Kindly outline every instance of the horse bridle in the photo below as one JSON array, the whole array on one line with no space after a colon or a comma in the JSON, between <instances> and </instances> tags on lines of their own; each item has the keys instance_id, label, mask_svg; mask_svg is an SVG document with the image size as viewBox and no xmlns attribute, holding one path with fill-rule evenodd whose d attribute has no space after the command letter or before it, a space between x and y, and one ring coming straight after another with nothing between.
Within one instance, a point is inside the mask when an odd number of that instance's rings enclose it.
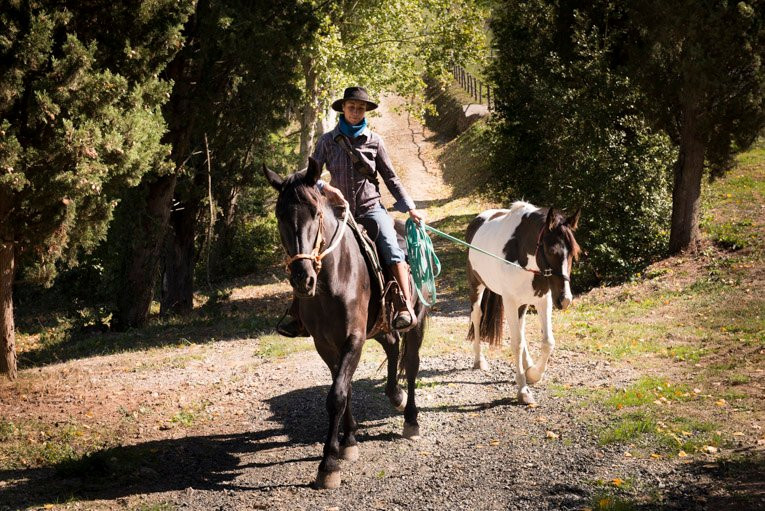
<instances>
[{"instance_id":1,"label":"horse bridle","mask_svg":"<svg viewBox=\"0 0 765 511\"><path fill-rule=\"evenodd\" d=\"M528 271L540 276L548 278L552 276L556 276L561 278L565 281L570 282L570 277L559 272L553 272L552 266L547 258L543 245L542 238L547 226L543 226L539 234L534 256L535 261L540 251L540 247L542 248L541 253L542 260L547 267L542 271L525 268Z\"/></svg>"},{"instance_id":2,"label":"horse bridle","mask_svg":"<svg viewBox=\"0 0 765 511\"><path fill-rule=\"evenodd\" d=\"M339 234L336 234L332 243L327 249L322 251L325 241L322 234L324 223L324 218L323 209L320 207L317 214L318 220L318 227L316 239L311 253L299 253L292 256L287 255L285 263L286 271L290 274L290 266L294 261L302 259L309 259L313 262L314 270L318 274L322 267L322 259L334 250L338 245L343 236L345 230L347 226L349 211L349 206L346 201L344 205L343 220Z\"/></svg>"}]
</instances>

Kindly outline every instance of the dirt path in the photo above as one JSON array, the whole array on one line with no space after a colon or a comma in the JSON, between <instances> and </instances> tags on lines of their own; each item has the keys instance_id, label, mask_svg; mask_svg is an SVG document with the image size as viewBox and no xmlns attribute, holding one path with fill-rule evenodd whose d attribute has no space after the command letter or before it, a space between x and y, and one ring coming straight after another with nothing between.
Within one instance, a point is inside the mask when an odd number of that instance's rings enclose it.
<instances>
[{"instance_id":1,"label":"dirt path","mask_svg":"<svg viewBox=\"0 0 765 511\"><path fill-rule=\"evenodd\" d=\"M537 510L586 509L611 482L628 473L633 494L661 491L665 509L716 509L704 483L713 475L701 465L626 456L622 448L601 446L591 428L599 419L582 406L584 396L599 389L621 387L636 378L635 370L572 351L556 350L546 377L536 388L538 407L519 406L515 399L514 372L506 356L494 354L490 373L472 370L469 349L462 341L467 322L465 315L433 316L425 343L417 393L422 439L414 443L401 438L403 415L391 408L383 392L382 349L370 340L354 380L354 411L360 426L360 460L343 465L344 484L337 490L318 491L311 488L321 454L326 428L325 400L330 374L306 340L284 341L273 336L241 336L74 361L21 371L17 384L0 383L0 418L16 426L0 431L0 440L26 434L39 449L32 464L44 468L0 470L0 510L25 508L68 509L290 509L346 510L473 509ZM450 197L451 190L440 180L435 151L423 129L403 116L388 112L372 122L385 138L396 166L420 207ZM230 295L228 307L255 313L285 301L289 291L285 281L239 287ZM77 463L49 462L67 457L54 449L53 438L64 438L73 447L97 452ZM282 346L290 355L280 357L269 354L269 346ZM387 97L383 102L383 112L401 100ZM529 318L529 330L537 330L536 318Z\"/></svg>"},{"instance_id":2,"label":"dirt path","mask_svg":"<svg viewBox=\"0 0 765 511\"><path fill-rule=\"evenodd\" d=\"M372 128L382 136L390 153L394 167L419 208L426 208L435 201L445 200L451 197L452 189L444 183L437 159L437 150L431 139L433 134L401 108L404 104L404 100L397 96L385 96L380 103L380 116L372 117L370 123ZM388 191L384 190L384 203L388 206L394 202Z\"/></svg>"}]
</instances>

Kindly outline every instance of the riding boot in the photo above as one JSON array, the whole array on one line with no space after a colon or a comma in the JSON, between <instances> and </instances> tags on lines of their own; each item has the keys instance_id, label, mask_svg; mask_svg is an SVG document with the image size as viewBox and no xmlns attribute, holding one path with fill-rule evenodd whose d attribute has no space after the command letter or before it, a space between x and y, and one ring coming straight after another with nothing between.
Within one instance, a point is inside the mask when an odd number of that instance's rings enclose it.
<instances>
[{"instance_id":1,"label":"riding boot","mask_svg":"<svg viewBox=\"0 0 765 511\"><path fill-rule=\"evenodd\" d=\"M299 337L306 337L310 336L300 319L298 303L297 299L293 296L292 302L288 310L285 314L290 316L289 322L283 323L280 321L276 328L277 332L283 336L292 338Z\"/></svg>"},{"instance_id":2,"label":"riding boot","mask_svg":"<svg viewBox=\"0 0 765 511\"><path fill-rule=\"evenodd\" d=\"M403 333L417 326L417 317L412 306L412 295L409 283L409 270L408 266L404 261L391 265L392 272L401 292L402 298L401 303L395 312L392 322L393 329Z\"/></svg>"}]
</instances>

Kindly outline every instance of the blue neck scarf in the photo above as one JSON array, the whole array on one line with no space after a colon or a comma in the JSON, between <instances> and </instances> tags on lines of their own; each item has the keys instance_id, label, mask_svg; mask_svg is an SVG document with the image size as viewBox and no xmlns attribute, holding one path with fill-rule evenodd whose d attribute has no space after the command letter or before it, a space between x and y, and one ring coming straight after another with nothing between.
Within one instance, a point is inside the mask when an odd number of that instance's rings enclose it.
<instances>
[{"instance_id":1,"label":"blue neck scarf","mask_svg":"<svg viewBox=\"0 0 765 511\"><path fill-rule=\"evenodd\" d=\"M339 117L339 126L341 133L347 136L354 138L360 135L367 126L367 121L365 117L362 122L356 125L352 125L343 117L345 116L341 114Z\"/></svg>"}]
</instances>

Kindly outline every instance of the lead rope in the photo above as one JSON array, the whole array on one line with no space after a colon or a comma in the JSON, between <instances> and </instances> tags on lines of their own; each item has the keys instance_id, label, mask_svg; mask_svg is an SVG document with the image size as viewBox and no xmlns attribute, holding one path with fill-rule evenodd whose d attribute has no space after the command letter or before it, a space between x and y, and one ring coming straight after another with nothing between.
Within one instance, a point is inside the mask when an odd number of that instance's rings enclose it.
<instances>
[{"instance_id":1,"label":"lead rope","mask_svg":"<svg viewBox=\"0 0 765 511\"><path fill-rule=\"evenodd\" d=\"M425 231L428 230L453 242L487 255L504 263L535 274L547 277L550 275L548 268L543 272L526 268L517 263L505 259L443 232L428 225L422 220L418 226L411 218L406 220L407 250L411 271L415 284L415 288L420 299L427 307L432 306L436 301L435 277L439 276L441 269L441 264L436 255L430 238ZM432 303L428 303L424 298L420 290L423 285L427 288L428 294L432 299ZM540 232L537 249L541 240L542 230Z\"/></svg>"}]
</instances>

